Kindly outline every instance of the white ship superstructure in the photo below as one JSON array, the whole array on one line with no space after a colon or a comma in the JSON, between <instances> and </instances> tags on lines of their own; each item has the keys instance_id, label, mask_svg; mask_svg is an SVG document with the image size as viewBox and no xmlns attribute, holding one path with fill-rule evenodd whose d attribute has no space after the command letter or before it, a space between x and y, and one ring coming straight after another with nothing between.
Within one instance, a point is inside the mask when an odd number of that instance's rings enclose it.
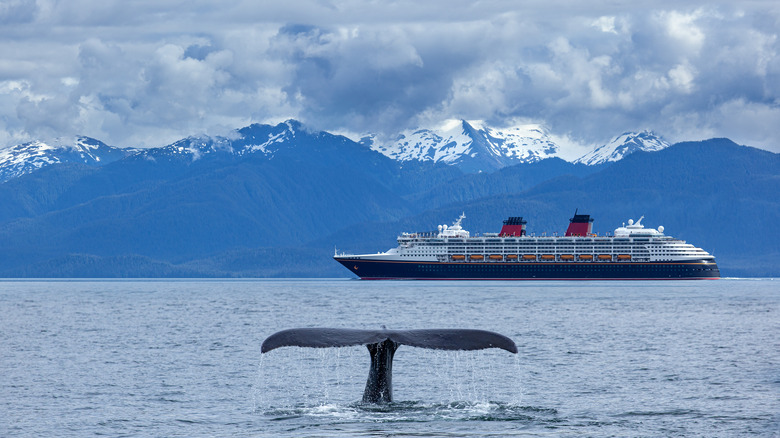
<instances>
[{"instance_id":1,"label":"white ship superstructure","mask_svg":"<svg viewBox=\"0 0 780 438\"><path fill-rule=\"evenodd\" d=\"M462 215L451 227L439 226L439 233L402 233L398 238L398 247L374 256L391 256L399 260L442 261L492 260L497 261L578 261L582 262L624 260L639 262L715 259L711 254L684 241L663 234L664 228L645 228L641 223L642 218L635 222L629 219L628 225L617 228L612 236L598 236L594 234L587 236L508 236L497 233L485 233L480 236L471 237L469 232L462 229L461 222L466 216Z\"/></svg>"}]
</instances>

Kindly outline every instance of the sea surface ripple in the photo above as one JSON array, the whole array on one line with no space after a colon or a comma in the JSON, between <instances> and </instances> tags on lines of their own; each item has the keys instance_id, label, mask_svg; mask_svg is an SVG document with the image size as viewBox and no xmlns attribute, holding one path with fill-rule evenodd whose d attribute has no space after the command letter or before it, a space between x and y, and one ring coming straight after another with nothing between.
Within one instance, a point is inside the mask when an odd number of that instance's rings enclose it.
<instances>
[{"instance_id":1,"label":"sea surface ripple","mask_svg":"<svg viewBox=\"0 0 780 438\"><path fill-rule=\"evenodd\" d=\"M316 280L0 280L0 436L298 436L307 437L376 436L410 437L433 436L780 436L780 288L777 280L726 279L715 281L614 282L445 282ZM516 356L501 350L444 352L401 346L395 356L393 375L395 403L380 406L360 404L370 358L365 347L326 349L281 348L261 355L261 342L275 331L295 327L382 328L475 328L496 331L512 338L519 348Z\"/></svg>"}]
</instances>

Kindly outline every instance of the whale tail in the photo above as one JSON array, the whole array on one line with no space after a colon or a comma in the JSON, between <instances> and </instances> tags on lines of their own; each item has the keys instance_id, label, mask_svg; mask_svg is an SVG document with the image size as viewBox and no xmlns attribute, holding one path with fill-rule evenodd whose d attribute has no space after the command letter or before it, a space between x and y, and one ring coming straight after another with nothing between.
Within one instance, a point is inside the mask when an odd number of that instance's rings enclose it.
<instances>
[{"instance_id":1,"label":"whale tail","mask_svg":"<svg viewBox=\"0 0 780 438\"><path fill-rule=\"evenodd\" d=\"M331 328L297 328L280 331L268 337L262 344L261 351L266 353L280 347L291 346L319 348L366 345L371 356L371 365L363 399L364 403L383 403L392 401L392 364L395 351L401 345L409 345L414 347L445 350L475 350L491 348L499 348L517 354L517 347L510 338L491 331L467 329L374 330L366 330Z\"/></svg>"}]
</instances>

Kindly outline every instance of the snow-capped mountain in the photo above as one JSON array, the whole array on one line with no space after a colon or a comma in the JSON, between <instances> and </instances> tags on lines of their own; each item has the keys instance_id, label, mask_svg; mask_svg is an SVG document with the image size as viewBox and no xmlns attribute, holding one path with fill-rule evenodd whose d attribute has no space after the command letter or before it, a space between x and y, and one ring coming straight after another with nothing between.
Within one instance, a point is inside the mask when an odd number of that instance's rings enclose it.
<instances>
[{"instance_id":1,"label":"snow-capped mountain","mask_svg":"<svg viewBox=\"0 0 780 438\"><path fill-rule=\"evenodd\" d=\"M136 159L194 162L203 158L217 156L242 156L252 154L263 155L270 158L286 143L295 138L297 132L303 129L302 125L293 119L274 126L255 124L239 129L227 136L209 136L205 135L188 137L163 147L143 150L131 158Z\"/></svg>"},{"instance_id":2,"label":"snow-capped mountain","mask_svg":"<svg viewBox=\"0 0 780 438\"><path fill-rule=\"evenodd\" d=\"M453 165L466 172L491 172L507 166L523 163L530 163L553 157L588 165L616 161L637 150L654 151L666 148L670 144L649 131L626 133L574 160L580 154L579 149L563 148L540 125L525 125L498 130L479 122L458 120L449 122L438 128L403 131L390 143L378 143L375 137L365 137L358 142L365 147L397 161L417 160ZM251 155L271 159L282 150L292 153L305 153L308 148L324 147L328 144L353 143L345 137L324 132L311 132L298 121L290 120L275 125L254 124L237 130L225 136L192 136L163 147L146 149L120 148L112 147L92 138L79 137L70 142L57 141L50 144L38 141L23 144L0 150L0 183L55 163L78 162L93 166L100 166L120 159L188 163L211 157L233 158Z\"/></svg>"},{"instance_id":3,"label":"snow-capped mountain","mask_svg":"<svg viewBox=\"0 0 780 438\"><path fill-rule=\"evenodd\" d=\"M398 161L418 160L455 165L467 171L491 171L513 164L534 162L559 155L559 147L551 139L549 135L537 125L527 125L501 130L489 127L480 122L473 122L459 120L449 122L437 129L423 129L403 132L391 144L379 144L370 141L370 148Z\"/></svg>"},{"instance_id":4,"label":"snow-capped mountain","mask_svg":"<svg viewBox=\"0 0 780 438\"><path fill-rule=\"evenodd\" d=\"M573 162L589 165L594 165L609 162L619 161L629 154L638 151L657 151L670 146L670 144L652 132L646 130L638 133L626 132L616 137L609 143L599 147L579 158Z\"/></svg>"},{"instance_id":5,"label":"snow-capped mountain","mask_svg":"<svg viewBox=\"0 0 780 438\"><path fill-rule=\"evenodd\" d=\"M572 151L564 151L540 125L526 125L499 130L485 125L480 122L459 121L451 122L438 129L424 129L402 132L395 141L388 144L377 143L372 137L366 137L360 141L374 150L399 161L413 160L439 162L458 166L467 172L482 171L491 171L510 165L535 162L548 158L556 157L569 161L591 165L617 161L638 150L655 151L667 148L670 144L650 131L643 131L639 133L627 132L615 137L610 143L601 146L572 161Z\"/></svg>"},{"instance_id":6,"label":"snow-capped mountain","mask_svg":"<svg viewBox=\"0 0 780 438\"><path fill-rule=\"evenodd\" d=\"M121 159L138 151L136 149L111 147L96 139L80 136L68 142L60 139L50 143L46 143L39 141L30 142L4 149L0 149L0 183L20 176L50 165L58 163L81 163L93 166L100 166Z\"/></svg>"},{"instance_id":7,"label":"snow-capped mountain","mask_svg":"<svg viewBox=\"0 0 780 438\"><path fill-rule=\"evenodd\" d=\"M262 154L270 157L284 144L295 137L297 132L304 129L298 121L291 120L274 126L254 124L238 130L227 136L192 136L163 147L145 149L112 147L98 140L82 136L67 142L61 139L51 142L33 141L0 150L0 183L57 163L81 163L92 166L101 166L125 158L136 160L193 162L205 157L221 155L240 156L251 154Z\"/></svg>"}]
</instances>

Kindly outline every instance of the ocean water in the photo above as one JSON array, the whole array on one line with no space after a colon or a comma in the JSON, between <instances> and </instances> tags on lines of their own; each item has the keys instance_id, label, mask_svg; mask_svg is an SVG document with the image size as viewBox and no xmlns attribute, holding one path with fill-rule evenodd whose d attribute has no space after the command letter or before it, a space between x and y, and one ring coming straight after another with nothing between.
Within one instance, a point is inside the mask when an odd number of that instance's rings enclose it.
<instances>
[{"instance_id":1,"label":"ocean water","mask_svg":"<svg viewBox=\"0 0 780 438\"><path fill-rule=\"evenodd\" d=\"M293 436L310 437L373 436L780 436L780 281L726 279L715 281L609 282L443 282L327 280L0 281L0 436ZM496 331L512 338L519 348L516 356L502 350L444 352L401 346L396 353L393 370L395 403L381 407L360 404L370 359L365 347L329 349L281 348L262 355L259 347L267 336L285 328L314 326L362 328L476 328Z\"/></svg>"}]
</instances>

